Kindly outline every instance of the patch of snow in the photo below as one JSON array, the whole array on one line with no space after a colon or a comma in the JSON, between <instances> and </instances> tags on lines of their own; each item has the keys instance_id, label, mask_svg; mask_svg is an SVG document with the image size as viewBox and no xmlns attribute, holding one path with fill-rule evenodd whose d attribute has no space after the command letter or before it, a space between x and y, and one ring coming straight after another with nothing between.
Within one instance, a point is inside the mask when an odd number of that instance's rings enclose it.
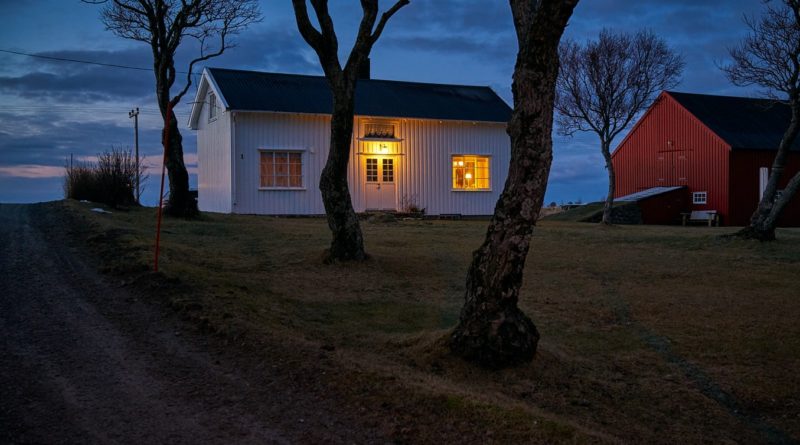
<instances>
[{"instance_id":1,"label":"patch of snow","mask_svg":"<svg viewBox=\"0 0 800 445\"><path fill-rule=\"evenodd\" d=\"M112 212L105 210L101 208L93 208L89 210L98 213L100 213L111 214Z\"/></svg>"}]
</instances>

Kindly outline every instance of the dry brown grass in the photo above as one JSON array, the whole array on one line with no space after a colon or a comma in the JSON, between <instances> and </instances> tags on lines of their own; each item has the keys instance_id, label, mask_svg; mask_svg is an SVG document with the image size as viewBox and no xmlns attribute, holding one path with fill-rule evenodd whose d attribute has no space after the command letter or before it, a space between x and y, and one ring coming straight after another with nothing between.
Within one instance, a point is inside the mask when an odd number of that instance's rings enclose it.
<instances>
[{"instance_id":1,"label":"dry brown grass","mask_svg":"<svg viewBox=\"0 0 800 445\"><path fill-rule=\"evenodd\" d=\"M542 220L534 235L520 304L541 330L540 352L532 365L496 372L479 369L451 357L445 348L447 331L455 324L462 301L464 278L471 251L480 244L487 223L480 221L404 221L394 224L363 224L370 259L367 263L325 266L319 262L329 237L324 220L220 215L205 215L201 221L166 220L161 267L164 275L187 286L169 294L172 304L201 322L207 328L231 337L286 339L302 348L331 350L337 367L330 377L340 396L365 403L390 404L396 412L407 413L414 427L396 434L413 442L430 438L424 431L443 421L470 442L494 441L619 442L761 442L800 439L800 294L796 281L800 271L800 229L780 230L775 244L719 240L732 228L631 226L607 228L586 224ZM104 256L108 270L146 281L150 275L136 275L151 261L154 210L142 209L108 215L90 214L83 205L68 201L63 207L93 227L95 248Z\"/></svg>"}]
</instances>

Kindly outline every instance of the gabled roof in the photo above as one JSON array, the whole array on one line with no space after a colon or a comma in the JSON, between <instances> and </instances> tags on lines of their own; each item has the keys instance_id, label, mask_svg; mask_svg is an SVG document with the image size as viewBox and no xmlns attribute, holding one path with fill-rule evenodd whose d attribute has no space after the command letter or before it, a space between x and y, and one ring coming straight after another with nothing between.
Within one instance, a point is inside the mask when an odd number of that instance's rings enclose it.
<instances>
[{"instance_id":1,"label":"gabled roof","mask_svg":"<svg viewBox=\"0 0 800 445\"><path fill-rule=\"evenodd\" d=\"M791 115L790 107L785 103L764 99L684 93L667 91L666 93L676 101L734 149L776 150L790 121ZM800 150L800 137L793 142L792 150Z\"/></svg>"},{"instance_id":2,"label":"gabled roof","mask_svg":"<svg viewBox=\"0 0 800 445\"><path fill-rule=\"evenodd\" d=\"M512 109L489 87L434 84L370 79L360 79L357 84L355 109L356 115L369 116L491 122L508 122ZM222 96L229 111L258 111L319 114L332 114L332 97L326 77L317 76L285 74L213 68L207 68L204 74Z\"/></svg>"},{"instance_id":3,"label":"gabled roof","mask_svg":"<svg viewBox=\"0 0 800 445\"><path fill-rule=\"evenodd\" d=\"M666 193L685 188L685 186L671 186L669 187L655 187L647 189L627 195L615 199L616 202L636 202Z\"/></svg>"}]
</instances>

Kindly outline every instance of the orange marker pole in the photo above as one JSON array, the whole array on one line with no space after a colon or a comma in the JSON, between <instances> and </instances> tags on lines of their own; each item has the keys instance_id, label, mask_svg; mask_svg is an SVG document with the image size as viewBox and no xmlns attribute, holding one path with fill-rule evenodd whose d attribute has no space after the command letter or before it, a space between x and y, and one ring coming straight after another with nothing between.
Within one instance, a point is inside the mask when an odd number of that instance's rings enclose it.
<instances>
[{"instance_id":1,"label":"orange marker pole","mask_svg":"<svg viewBox=\"0 0 800 445\"><path fill-rule=\"evenodd\" d=\"M165 173L167 157L167 152L169 144L169 140L170 120L172 112L172 104L170 101L167 106L167 110L165 122L165 128L163 142L164 151L163 156L160 188L159 201L157 212L157 225L155 245L154 272L158 272L159 251L160 245L160 233L162 217L162 212L164 191Z\"/></svg>"}]
</instances>

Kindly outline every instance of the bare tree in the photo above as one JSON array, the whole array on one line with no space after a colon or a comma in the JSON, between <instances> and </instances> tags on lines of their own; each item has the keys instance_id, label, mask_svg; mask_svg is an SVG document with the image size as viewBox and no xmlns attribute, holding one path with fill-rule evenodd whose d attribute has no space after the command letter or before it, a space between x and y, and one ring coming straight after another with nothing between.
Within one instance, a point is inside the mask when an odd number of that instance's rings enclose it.
<instances>
[{"instance_id":1,"label":"bare tree","mask_svg":"<svg viewBox=\"0 0 800 445\"><path fill-rule=\"evenodd\" d=\"M593 131L599 136L601 149L608 174L609 185L601 223L612 224L611 215L615 190L615 174L611 157L611 145L615 137L627 128L636 116L650 105L660 91L671 88L677 84L684 65L682 57L670 49L663 40L649 31L640 31L634 35L616 33L604 28L597 40L581 45L573 41L564 42L560 48L561 67L557 87L556 109L559 113L558 123L560 132L565 135L571 135L578 131Z\"/></svg>"},{"instance_id":2,"label":"bare tree","mask_svg":"<svg viewBox=\"0 0 800 445\"><path fill-rule=\"evenodd\" d=\"M498 201L483 244L475 251L467 274L465 300L460 316L460 321L451 336L450 347L455 354L489 367L501 367L531 360L535 354L540 335L534 324L517 306L525 264L535 223L541 207L552 160L552 129L556 79L558 74L558 45L568 21L578 0L510 0L519 48L513 78L514 109L508 128L511 144L511 158L507 181Z\"/></svg>"},{"instance_id":3,"label":"bare tree","mask_svg":"<svg viewBox=\"0 0 800 445\"><path fill-rule=\"evenodd\" d=\"M366 258L361 229L353 207L347 180L347 172L354 121L355 105L355 91L359 70L368 59L371 49L380 36L387 22L399 10L408 4L410 0L399 0L383 14L376 24L379 9L377 0L361 0L362 16L355 42L343 69L338 56L338 42L332 19L329 13L327 0L310 0L321 30L316 29L310 20L305 0L292 0L298 29L305 40L317 54L331 89L333 98L330 145L327 161L322 171L319 185L332 238L330 249L326 253L326 262L355 260L360 261Z\"/></svg>"},{"instance_id":4,"label":"bare tree","mask_svg":"<svg viewBox=\"0 0 800 445\"><path fill-rule=\"evenodd\" d=\"M164 123L163 135L168 135L166 158L170 189L166 213L175 216L193 216L198 212L197 205L189 193L188 173L184 163L182 139L173 110L187 92L192 84L192 72L195 64L220 55L226 50L234 46L229 38L261 18L256 0L83 0L89 3L106 3L102 13L102 20L107 29L120 37L147 43L152 50L157 100ZM184 86L175 94L170 91L177 79L177 72L175 68L175 54L185 38L195 39L199 46L199 55L189 62Z\"/></svg>"},{"instance_id":5,"label":"bare tree","mask_svg":"<svg viewBox=\"0 0 800 445\"><path fill-rule=\"evenodd\" d=\"M762 198L752 216L749 225L736 233L736 237L766 241L774 240L777 221L786 206L800 187L800 172L796 173L788 182L782 194L778 197L778 187L785 170L788 154L800 131L800 0L779 0L778 6L768 5L765 14L759 19L745 19L751 34L729 51L733 62L723 68L730 81L739 86L757 85L764 88L766 95L776 101L786 103L791 110L791 118L779 144Z\"/></svg>"}]
</instances>

